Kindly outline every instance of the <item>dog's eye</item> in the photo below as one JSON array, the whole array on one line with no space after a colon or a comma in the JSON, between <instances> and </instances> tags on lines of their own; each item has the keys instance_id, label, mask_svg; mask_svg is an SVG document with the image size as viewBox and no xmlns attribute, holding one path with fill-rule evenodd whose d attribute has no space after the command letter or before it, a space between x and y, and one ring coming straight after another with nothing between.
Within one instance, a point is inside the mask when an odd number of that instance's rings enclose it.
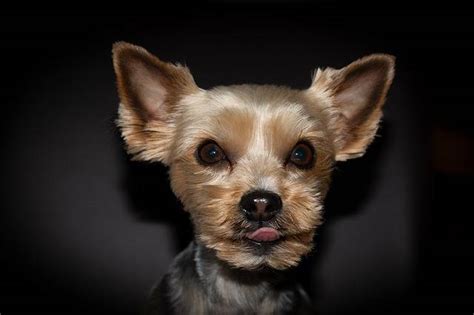
<instances>
[{"instance_id":1,"label":"dog's eye","mask_svg":"<svg viewBox=\"0 0 474 315\"><path fill-rule=\"evenodd\" d=\"M289 158L289 162L290 162L299 168L304 169L310 168L313 166L315 157L315 151L313 147L309 143L305 142L300 142L295 145L292 151Z\"/></svg>"},{"instance_id":2,"label":"dog's eye","mask_svg":"<svg viewBox=\"0 0 474 315\"><path fill-rule=\"evenodd\" d=\"M226 157L224 151L213 141L207 141L200 145L197 152L198 161L205 165L211 165L226 159Z\"/></svg>"}]
</instances>

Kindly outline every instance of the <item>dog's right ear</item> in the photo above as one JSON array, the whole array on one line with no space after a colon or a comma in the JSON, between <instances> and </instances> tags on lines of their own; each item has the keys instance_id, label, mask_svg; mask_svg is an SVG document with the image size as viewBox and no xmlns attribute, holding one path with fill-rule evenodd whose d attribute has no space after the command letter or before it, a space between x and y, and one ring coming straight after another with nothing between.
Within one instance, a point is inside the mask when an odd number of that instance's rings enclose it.
<instances>
[{"instance_id":1,"label":"dog's right ear","mask_svg":"<svg viewBox=\"0 0 474 315\"><path fill-rule=\"evenodd\" d=\"M199 90L188 68L182 66L164 62L160 60L141 47L123 42L113 44L113 63L117 81L118 92L120 99L119 116L117 123L120 128L128 153L132 154L134 160L158 161L168 164L170 160L168 156L174 133L175 119L178 112L180 99Z\"/></svg>"}]
</instances>

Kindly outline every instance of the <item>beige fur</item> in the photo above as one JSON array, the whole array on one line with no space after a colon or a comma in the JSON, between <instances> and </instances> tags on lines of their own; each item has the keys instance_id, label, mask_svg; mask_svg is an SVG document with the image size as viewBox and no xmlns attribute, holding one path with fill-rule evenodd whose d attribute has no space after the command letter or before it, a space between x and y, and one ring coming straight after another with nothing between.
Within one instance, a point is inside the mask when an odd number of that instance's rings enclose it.
<instances>
[{"instance_id":1,"label":"beige fur","mask_svg":"<svg viewBox=\"0 0 474 315\"><path fill-rule=\"evenodd\" d=\"M190 213L195 227L197 240L208 248L215 249L218 258L236 267L251 269L267 266L277 269L283 269L297 265L301 258L312 249L315 230L322 221L323 201L329 186L331 170L336 160L345 160L363 155L376 132L386 94L393 78L394 58L387 55L372 55L359 60L340 70L329 69L317 71L311 86L306 91L267 85L220 86L209 90L198 89L187 68L164 63L141 48L124 43L114 45L114 62L121 102L118 122L129 153L139 160L160 161L169 166L172 189ZM283 235L283 239L265 254L257 253L244 237L252 228L239 211L239 202L244 193L257 189L265 189L279 194L283 202L283 212L270 224ZM294 146L302 139L311 143L316 150L316 162L312 168L302 170L286 161ZM207 139L215 141L224 151L229 161L215 166L204 166L196 160L196 148Z\"/></svg>"}]
</instances>

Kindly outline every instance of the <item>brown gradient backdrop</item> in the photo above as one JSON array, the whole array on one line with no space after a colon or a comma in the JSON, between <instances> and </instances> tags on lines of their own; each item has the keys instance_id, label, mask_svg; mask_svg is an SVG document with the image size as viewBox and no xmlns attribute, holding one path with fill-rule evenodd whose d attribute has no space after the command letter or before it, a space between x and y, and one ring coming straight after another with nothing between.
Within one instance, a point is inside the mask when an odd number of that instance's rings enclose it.
<instances>
[{"instance_id":1,"label":"brown gradient backdrop","mask_svg":"<svg viewBox=\"0 0 474 315\"><path fill-rule=\"evenodd\" d=\"M134 15L110 15L81 11L65 14L3 16L0 22L2 131L0 239L0 312L5 315L15 311L36 312L111 311L117 313L137 313L149 289L163 274L174 257L191 239L192 231L186 215L169 189L166 170L163 166L129 162L114 124L118 102L111 60L112 42L123 40L144 46L164 60L187 63L200 87L207 88L218 84L257 83L285 84L297 88L309 87L312 70L319 66L341 67L364 54L383 52L397 56L397 72L386 106L385 117L378 137L363 158L338 165L325 212L325 225L319 230L315 254L304 261L299 272L321 314L332 312L434 310L449 313L459 309L471 313L474 309L471 195L473 168L473 119L470 114L474 47L472 19L463 9L437 7L428 12L407 7L386 11L367 4L351 5L329 2L318 5L262 2L258 5L243 4L211 5L184 9L176 6L169 14L154 15L150 12L138 12Z\"/></svg>"}]
</instances>

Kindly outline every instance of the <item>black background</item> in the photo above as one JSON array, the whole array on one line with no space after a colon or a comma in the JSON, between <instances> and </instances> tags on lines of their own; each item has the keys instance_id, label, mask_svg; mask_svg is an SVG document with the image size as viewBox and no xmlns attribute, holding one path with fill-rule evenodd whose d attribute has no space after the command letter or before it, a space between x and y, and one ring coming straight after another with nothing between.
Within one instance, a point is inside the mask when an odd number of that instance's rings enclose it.
<instances>
[{"instance_id":1,"label":"black background","mask_svg":"<svg viewBox=\"0 0 474 315\"><path fill-rule=\"evenodd\" d=\"M27 15L18 8L4 11L0 22L2 178L0 277L0 313L103 311L133 313L140 308L147 291L167 268L172 258L191 239L192 229L168 187L166 170L163 166L129 162L114 124L118 99L115 90L110 51L113 42L123 40L144 46L164 60L187 63L200 87L247 82L281 84L303 89L308 86L312 69L321 66L341 67L358 57L375 52L386 52L397 56L397 72L380 135L364 158L338 165L325 214L326 223L317 236L318 252L304 261L300 274L323 314L335 311L414 311L451 313L455 311L474 312L473 243L471 192L474 169L472 91L474 25L470 10L454 2L438 4L387 3L301 2L291 3L263 1L257 4L225 2L190 6L183 3L106 11L74 7L59 13L42 6ZM336 245L352 232L349 244ZM351 270L351 257L359 257ZM345 230L345 222L356 222ZM366 242L381 240L373 246Z\"/></svg>"}]
</instances>

